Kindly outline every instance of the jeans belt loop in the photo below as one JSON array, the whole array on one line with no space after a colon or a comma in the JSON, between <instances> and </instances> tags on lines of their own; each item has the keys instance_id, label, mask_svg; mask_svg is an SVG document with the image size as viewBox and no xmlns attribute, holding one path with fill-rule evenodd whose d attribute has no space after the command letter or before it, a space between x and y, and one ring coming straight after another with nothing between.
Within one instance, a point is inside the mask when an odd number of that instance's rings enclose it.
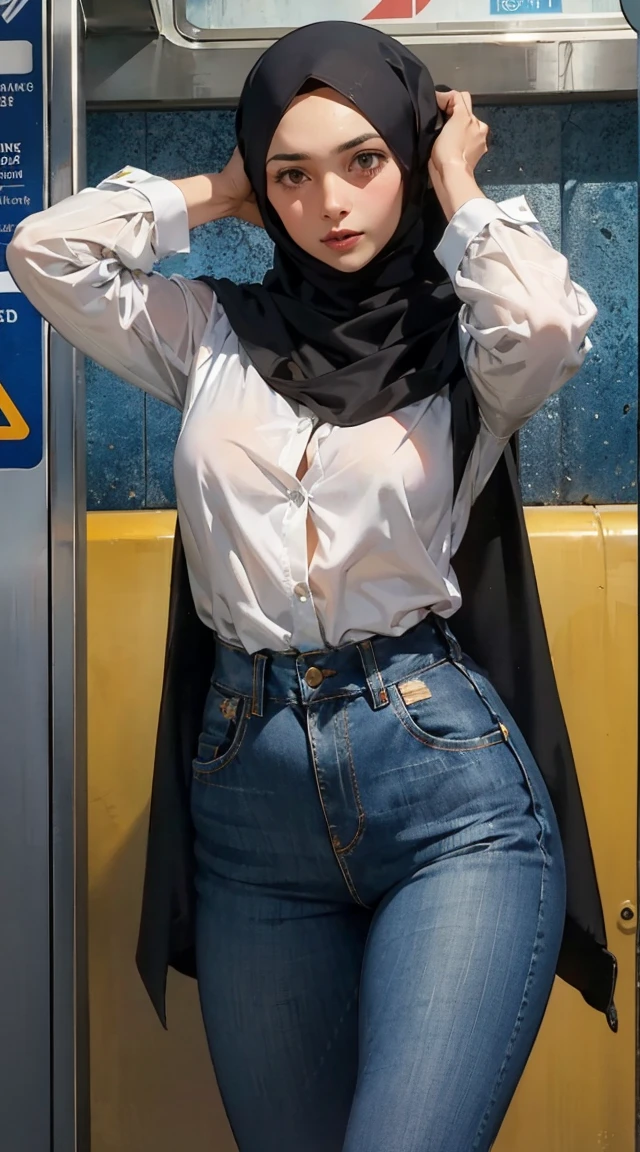
<instances>
[{"instance_id":1,"label":"jeans belt loop","mask_svg":"<svg viewBox=\"0 0 640 1152\"><path fill-rule=\"evenodd\" d=\"M251 714L259 717L263 717L264 707L264 687L267 656L262 653L255 653L253 661L253 689Z\"/></svg>"},{"instance_id":2,"label":"jeans belt loop","mask_svg":"<svg viewBox=\"0 0 640 1152\"><path fill-rule=\"evenodd\" d=\"M377 664L375 653L371 640L365 640L357 643L362 661L368 688L370 692L374 709L377 710L389 704L389 696Z\"/></svg>"},{"instance_id":3,"label":"jeans belt loop","mask_svg":"<svg viewBox=\"0 0 640 1152\"><path fill-rule=\"evenodd\" d=\"M449 658L456 663L461 663L463 656L462 650L458 641L452 632L448 624L443 618L439 617L434 614L433 619L444 640L447 645Z\"/></svg>"}]
</instances>

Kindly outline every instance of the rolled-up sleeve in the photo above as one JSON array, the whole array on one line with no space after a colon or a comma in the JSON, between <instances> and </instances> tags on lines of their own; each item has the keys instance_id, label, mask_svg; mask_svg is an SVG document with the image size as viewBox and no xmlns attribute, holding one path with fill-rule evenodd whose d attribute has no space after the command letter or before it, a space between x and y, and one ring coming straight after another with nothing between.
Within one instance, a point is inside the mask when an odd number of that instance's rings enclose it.
<instances>
[{"instance_id":1,"label":"rolled-up sleeve","mask_svg":"<svg viewBox=\"0 0 640 1152\"><path fill-rule=\"evenodd\" d=\"M188 376L215 300L208 285L178 276L168 278L152 271L155 263L168 254L189 251L188 215L183 195L173 183L139 169L126 168L103 181L97 188L88 188L21 222L7 250L7 266L19 289L70 343L121 377L180 409L184 404Z\"/></svg>"},{"instance_id":2,"label":"rolled-up sleeve","mask_svg":"<svg viewBox=\"0 0 640 1152\"><path fill-rule=\"evenodd\" d=\"M489 199L472 199L452 217L435 255L448 273L462 303L459 321L461 352L486 425L495 436L506 439L530 418L551 394L558 390L579 370L591 346L587 333L598 312L586 291L571 280L566 258L553 248L523 197L497 204Z\"/></svg>"}]
</instances>

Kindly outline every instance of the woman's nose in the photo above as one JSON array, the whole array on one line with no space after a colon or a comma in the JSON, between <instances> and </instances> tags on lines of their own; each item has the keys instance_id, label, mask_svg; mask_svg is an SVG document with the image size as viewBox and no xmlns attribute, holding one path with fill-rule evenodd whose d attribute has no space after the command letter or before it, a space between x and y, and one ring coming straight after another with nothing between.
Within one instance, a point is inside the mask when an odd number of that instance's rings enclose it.
<instances>
[{"instance_id":1,"label":"woman's nose","mask_svg":"<svg viewBox=\"0 0 640 1152\"><path fill-rule=\"evenodd\" d=\"M332 221L341 220L348 215L352 207L349 196L348 186L341 180L334 176L327 176L323 183L323 217Z\"/></svg>"}]
</instances>

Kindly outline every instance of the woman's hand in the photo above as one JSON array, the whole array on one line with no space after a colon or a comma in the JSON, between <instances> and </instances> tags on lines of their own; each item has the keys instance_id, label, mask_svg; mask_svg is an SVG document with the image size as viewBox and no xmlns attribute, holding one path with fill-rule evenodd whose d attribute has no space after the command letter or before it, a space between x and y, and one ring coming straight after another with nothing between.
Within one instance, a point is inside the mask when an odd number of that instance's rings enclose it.
<instances>
[{"instance_id":1,"label":"woman's hand","mask_svg":"<svg viewBox=\"0 0 640 1152\"><path fill-rule=\"evenodd\" d=\"M474 172L479 160L487 153L488 126L474 115L470 93L452 91L444 93L436 93L438 105L447 120L433 148L428 168L431 181L448 220L470 199L484 196L475 180Z\"/></svg>"},{"instance_id":2,"label":"woman's hand","mask_svg":"<svg viewBox=\"0 0 640 1152\"><path fill-rule=\"evenodd\" d=\"M225 215L233 216L259 226L264 226L258 209L254 192L246 174L243 161L238 148L236 147L228 163L218 177L218 195L227 201L228 209Z\"/></svg>"},{"instance_id":3,"label":"woman's hand","mask_svg":"<svg viewBox=\"0 0 640 1152\"><path fill-rule=\"evenodd\" d=\"M487 152L488 126L474 115L471 97L468 92L436 92L438 106L446 118L446 122L434 146L428 168L440 171L450 162L464 163L470 172L474 172L479 161Z\"/></svg>"}]
</instances>

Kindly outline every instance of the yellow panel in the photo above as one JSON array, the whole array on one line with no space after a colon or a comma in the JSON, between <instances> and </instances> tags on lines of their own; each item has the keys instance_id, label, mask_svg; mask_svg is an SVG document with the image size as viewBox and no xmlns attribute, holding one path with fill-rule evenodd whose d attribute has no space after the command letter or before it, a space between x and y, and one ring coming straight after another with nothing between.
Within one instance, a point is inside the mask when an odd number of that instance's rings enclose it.
<instances>
[{"instance_id":1,"label":"yellow panel","mask_svg":"<svg viewBox=\"0 0 640 1152\"><path fill-rule=\"evenodd\" d=\"M92 1152L175 1152L184 1145L192 1152L231 1152L235 1147L220 1103L204 1039L194 983L172 974L169 992L169 1034L158 1023L135 970L134 959L142 883L154 739L162 671L174 515L170 513L96 513L88 517L88 594L90 985Z\"/></svg>"},{"instance_id":2,"label":"yellow panel","mask_svg":"<svg viewBox=\"0 0 640 1152\"><path fill-rule=\"evenodd\" d=\"M155 730L162 669L174 513L95 513L88 516L90 944L93 1152L172 1152L186 1141L191 1152L231 1152L235 1147L222 1110L206 1050L194 983L172 974L169 989L169 1034L157 1023L134 967ZM574 991L558 981L538 1041L496 1146L496 1152L631 1152L634 1145L634 935L618 917L622 903L635 900L636 788L636 611L637 530L635 509L619 508L529 509L527 516L553 655L577 760L599 873L610 941L620 960L618 1005L621 1021L618 1036L610 1034L603 1017L587 1008Z\"/></svg>"},{"instance_id":3,"label":"yellow panel","mask_svg":"<svg viewBox=\"0 0 640 1152\"><path fill-rule=\"evenodd\" d=\"M579 771L606 916L608 939L621 964L616 1001L621 1023L617 1036L610 1032L602 1016L587 1009L578 994L558 980L534 1051L495 1147L497 1152L597 1152L631 1152L634 1147L635 935L617 915L625 900L635 903L637 662L637 528L635 508L559 508L527 510L528 524L554 663Z\"/></svg>"}]
</instances>

